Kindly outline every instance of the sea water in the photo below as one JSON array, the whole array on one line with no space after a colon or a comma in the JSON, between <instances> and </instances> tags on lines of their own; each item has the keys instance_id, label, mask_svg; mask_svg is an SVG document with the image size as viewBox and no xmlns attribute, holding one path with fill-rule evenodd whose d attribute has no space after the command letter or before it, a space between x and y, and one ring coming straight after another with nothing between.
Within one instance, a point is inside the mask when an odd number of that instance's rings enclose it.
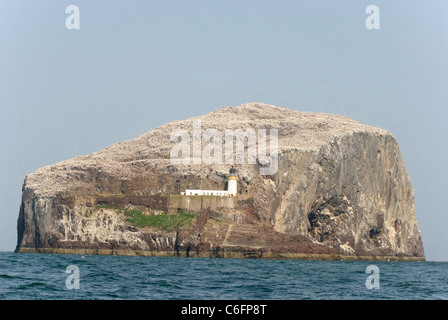
<instances>
[{"instance_id":1,"label":"sea water","mask_svg":"<svg viewBox=\"0 0 448 320\"><path fill-rule=\"evenodd\" d=\"M19 299L104 299L130 299L170 300L175 299L192 300L287 300L320 299L327 300L352 299L359 300L372 299L379 300L412 299L448 299L448 262L325 261L244 259L196 258L121 256L70 255L48 254L21 254L3 251L0 255L0 300ZM377 270L376 275L370 270Z\"/></svg>"}]
</instances>

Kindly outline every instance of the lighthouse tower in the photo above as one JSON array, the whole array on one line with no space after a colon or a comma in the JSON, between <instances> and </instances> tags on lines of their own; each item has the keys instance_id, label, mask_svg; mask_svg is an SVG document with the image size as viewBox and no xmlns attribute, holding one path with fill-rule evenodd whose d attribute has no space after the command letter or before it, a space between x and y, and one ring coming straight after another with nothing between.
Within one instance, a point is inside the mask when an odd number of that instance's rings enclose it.
<instances>
[{"instance_id":1,"label":"lighthouse tower","mask_svg":"<svg viewBox=\"0 0 448 320\"><path fill-rule=\"evenodd\" d=\"M229 195L234 196L237 194L237 179L234 167L232 165L232 167L229 172L228 185L228 186L227 190Z\"/></svg>"}]
</instances>

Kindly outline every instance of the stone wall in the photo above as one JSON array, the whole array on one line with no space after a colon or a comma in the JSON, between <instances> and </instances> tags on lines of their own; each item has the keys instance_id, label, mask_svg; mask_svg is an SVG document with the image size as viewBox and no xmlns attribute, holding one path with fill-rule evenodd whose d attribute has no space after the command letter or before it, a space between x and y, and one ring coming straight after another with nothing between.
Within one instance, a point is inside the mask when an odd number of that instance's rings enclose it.
<instances>
[{"instance_id":1,"label":"stone wall","mask_svg":"<svg viewBox=\"0 0 448 320\"><path fill-rule=\"evenodd\" d=\"M201 212L204 210L209 209L213 211L223 209L234 209L234 197L207 196L199 196L177 195L169 195L168 200L168 214L175 214L180 211L183 212Z\"/></svg>"}]
</instances>

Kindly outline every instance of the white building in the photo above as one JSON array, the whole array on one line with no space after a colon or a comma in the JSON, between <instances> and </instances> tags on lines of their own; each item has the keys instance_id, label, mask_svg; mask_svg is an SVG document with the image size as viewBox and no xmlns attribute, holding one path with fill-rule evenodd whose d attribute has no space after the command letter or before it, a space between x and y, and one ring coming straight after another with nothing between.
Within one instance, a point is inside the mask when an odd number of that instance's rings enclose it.
<instances>
[{"instance_id":1,"label":"white building","mask_svg":"<svg viewBox=\"0 0 448 320\"><path fill-rule=\"evenodd\" d=\"M181 193L181 194L186 195L199 195L204 196L202 195L219 196L235 196L237 193L237 179L235 170L232 165L232 167L230 170L228 181L228 186L227 190L210 190L190 189L186 189L186 191Z\"/></svg>"},{"instance_id":2,"label":"white building","mask_svg":"<svg viewBox=\"0 0 448 320\"><path fill-rule=\"evenodd\" d=\"M227 191L229 195L234 196L237 194L237 181L236 172L232 165L232 168L230 169L228 181L228 186Z\"/></svg>"},{"instance_id":3,"label":"white building","mask_svg":"<svg viewBox=\"0 0 448 320\"><path fill-rule=\"evenodd\" d=\"M226 196L228 195L228 191L226 190L206 190L192 189L188 189L185 191L185 195L203 195L222 196Z\"/></svg>"}]
</instances>

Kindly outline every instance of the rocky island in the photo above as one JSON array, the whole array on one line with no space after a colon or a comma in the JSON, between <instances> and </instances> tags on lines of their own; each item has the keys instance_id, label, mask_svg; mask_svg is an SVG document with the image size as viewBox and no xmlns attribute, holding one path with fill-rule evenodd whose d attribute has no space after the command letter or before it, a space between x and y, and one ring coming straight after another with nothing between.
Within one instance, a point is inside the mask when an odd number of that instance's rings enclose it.
<instances>
[{"instance_id":1,"label":"rocky island","mask_svg":"<svg viewBox=\"0 0 448 320\"><path fill-rule=\"evenodd\" d=\"M249 103L239 106L222 108L208 114L181 121L172 121L134 139L118 143L92 154L71 159L39 169L25 178L17 227L18 233L17 252L101 254L197 257L226 257L365 260L425 260L423 245L415 214L413 189L405 168L397 140L390 132L362 124L343 116L296 111L260 103ZM193 160L173 163L172 150L176 143L171 136L177 129L191 134L198 120L204 133L209 128L224 134L226 129L260 132L275 129L278 133L276 170L268 174L259 174L266 164L258 158L242 163L198 163ZM231 182L236 194L223 193L212 195L213 190L226 190L229 186L229 170L233 165L235 182ZM198 194L189 193L185 190L212 190ZM252 148L248 138L243 150ZM203 141L200 151L208 147Z\"/></svg>"}]
</instances>

